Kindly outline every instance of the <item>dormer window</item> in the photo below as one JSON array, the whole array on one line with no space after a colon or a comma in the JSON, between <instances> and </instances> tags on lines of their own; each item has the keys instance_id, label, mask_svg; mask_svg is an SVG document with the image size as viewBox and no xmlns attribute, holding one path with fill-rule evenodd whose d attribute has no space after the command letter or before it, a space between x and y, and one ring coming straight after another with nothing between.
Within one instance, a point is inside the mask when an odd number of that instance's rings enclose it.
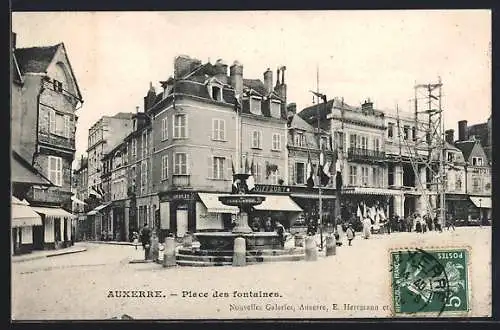
<instances>
[{"instance_id":1,"label":"dormer window","mask_svg":"<svg viewBox=\"0 0 500 330\"><path fill-rule=\"evenodd\" d=\"M257 115L261 115L262 114L261 109L261 98L257 96L251 96L250 99L250 112L253 114Z\"/></svg>"},{"instance_id":2,"label":"dormer window","mask_svg":"<svg viewBox=\"0 0 500 330\"><path fill-rule=\"evenodd\" d=\"M270 100L270 112L272 117L276 118L280 118L281 116L281 102L277 100Z\"/></svg>"},{"instance_id":3,"label":"dormer window","mask_svg":"<svg viewBox=\"0 0 500 330\"><path fill-rule=\"evenodd\" d=\"M214 79L209 80L207 84L208 93L213 100L220 102L224 101L223 98L222 92L223 88L223 85L217 80L213 78Z\"/></svg>"},{"instance_id":4,"label":"dormer window","mask_svg":"<svg viewBox=\"0 0 500 330\"><path fill-rule=\"evenodd\" d=\"M222 101L222 88L218 86L212 86L212 99L213 99L217 101Z\"/></svg>"},{"instance_id":5,"label":"dormer window","mask_svg":"<svg viewBox=\"0 0 500 330\"><path fill-rule=\"evenodd\" d=\"M62 92L63 88L62 87L62 82L59 81L55 79L53 81L53 86L54 90L58 92Z\"/></svg>"}]
</instances>

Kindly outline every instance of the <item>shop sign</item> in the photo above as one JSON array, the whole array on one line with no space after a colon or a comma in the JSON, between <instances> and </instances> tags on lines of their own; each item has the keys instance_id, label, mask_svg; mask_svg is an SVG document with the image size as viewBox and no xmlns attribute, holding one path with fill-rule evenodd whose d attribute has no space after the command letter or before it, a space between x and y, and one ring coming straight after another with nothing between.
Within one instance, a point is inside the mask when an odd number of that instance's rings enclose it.
<instances>
[{"instance_id":1,"label":"shop sign","mask_svg":"<svg viewBox=\"0 0 500 330\"><path fill-rule=\"evenodd\" d=\"M290 187L286 186L276 185L255 185L253 192L266 193L286 193L290 192Z\"/></svg>"},{"instance_id":2,"label":"shop sign","mask_svg":"<svg viewBox=\"0 0 500 330\"><path fill-rule=\"evenodd\" d=\"M172 200L194 200L195 198L193 193L187 192L180 192L178 193L173 193L170 197L169 199Z\"/></svg>"}]
</instances>

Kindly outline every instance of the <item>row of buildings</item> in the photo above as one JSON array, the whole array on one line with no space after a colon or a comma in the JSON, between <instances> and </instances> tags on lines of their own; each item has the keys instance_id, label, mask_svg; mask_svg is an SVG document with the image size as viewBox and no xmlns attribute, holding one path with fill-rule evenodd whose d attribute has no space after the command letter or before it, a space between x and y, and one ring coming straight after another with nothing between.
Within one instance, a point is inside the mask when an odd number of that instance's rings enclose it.
<instances>
[{"instance_id":1,"label":"row of buildings","mask_svg":"<svg viewBox=\"0 0 500 330\"><path fill-rule=\"evenodd\" d=\"M427 213L430 205L435 208L439 203L429 170L421 164L414 164L411 155L412 145L426 133L415 127L415 120L411 116L395 115L379 110L368 100L359 106L352 106L337 98L297 111L295 104L289 102L285 80L286 67L279 67L273 80L274 72L267 68L261 80L244 78L243 65L235 61L230 67L219 59L215 64L205 63L188 56L179 56L174 60L174 75L161 83L162 89L158 92L151 84L144 99L143 110L103 117L89 129L87 156L80 159L78 168L74 173L74 188L77 200L84 200L85 204L74 204L74 213L79 214L77 230L78 239L102 239L127 240L146 223L157 229L161 237L170 232L182 237L186 232L228 229L234 209L221 204L216 197L231 191L233 165L238 172L251 164L256 183L254 192L266 195L266 201L255 208L254 217L274 217L288 227L301 218L318 220L320 188L323 221L331 221L334 213L336 196L333 175L328 185L320 187L316 175L314 188L307 187L307 163L311 160L316 171L321 149L331 165L339 160L343 181L341 211L343 219L351 217L360 205L377 208L388 216L397 215L406 217L415 213ZM478 218L480 210L488 218L491 207L491 156L484 152L491 144L491 125L486 124L486 135L478 134L479 129L460 121L458 141L448 130L446 149L446 207L450 216L457 218Z\"/></svg>"},{"instance_id":2,"label":"row of buildings","mask_svg":"<svg viewBox=\"0 0 500 330\"><path fill-rule=\"evenodd\" d=\"M83 104L83 99L63 43L46 47L17 48L16 37L14 32L11 37L11 196L11 250L13 254L27 253L36 250L64 248L73 244L73 223L72 204L75 199L71 191L72 165L75 153L75 134L78 118L76 114Z\"/></svg>"}]
</instances>

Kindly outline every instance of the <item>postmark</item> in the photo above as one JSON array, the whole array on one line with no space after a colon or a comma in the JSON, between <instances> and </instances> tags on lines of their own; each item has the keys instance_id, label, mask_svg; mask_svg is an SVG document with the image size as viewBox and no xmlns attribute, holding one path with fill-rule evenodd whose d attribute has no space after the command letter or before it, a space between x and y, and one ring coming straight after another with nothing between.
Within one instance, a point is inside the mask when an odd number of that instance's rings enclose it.
<instances>
[{"instance_id":1,"label":"postmark","mask_svg":"<svg viewBox=\"0 0 500 330\"><path fill-rule=\"evenodd\" d=\"M415 314L419 316L437 316L458 314L462 315L470 310L468 274L469 270L468 262L470 253L468 248L452 248L434 249L407 248L390 250L391 289L394 315L401 316Z\"/></svg>"}]
</instances>

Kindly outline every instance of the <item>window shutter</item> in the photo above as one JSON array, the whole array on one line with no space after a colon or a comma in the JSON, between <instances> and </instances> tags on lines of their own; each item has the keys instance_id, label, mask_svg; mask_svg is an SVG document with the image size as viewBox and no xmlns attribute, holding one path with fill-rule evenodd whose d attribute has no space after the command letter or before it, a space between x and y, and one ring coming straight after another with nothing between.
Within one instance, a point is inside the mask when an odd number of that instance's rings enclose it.
<instances>
[{"instance_id":1,"label":"window shutter","mask_svg":"<svg viewBox=\"0 0 500 330\"><path fill-rule=\"evenodd\" d=\"M225 122L224 120L220 120L219 124L220 136L221 140L225 140Z\"/></svg>"},{"instance_id":2,"label":"window shutter","mask_svg":"<svg viewBox=\"0 0 500 330\"><path fill-rule=\"evenodd\" d=\"M185 160L186 158L186 172L185 174L189 175L190 173L190 159L189 154L186 153L185 156L186 154Z\"/></svg>"},{"instance_id":3,"label":"window shutter","mask_svg":"<svg viewBox=\"0 0 500 330\"><path fill-rule=\"evenodd\" d=\"M207 177L209 179L213 179L213 160L212 156L208 156L207 159L207 166L208 170Z\"/></svg>"},{"instance_id":4,"label":"window shutter","mask_svg":"<svg viewBox=\"0 0 500 330\"><path fill-rule=\"evenodd\" d=\"M70 133L70 117L65 115L64 118L64 136L68 138L70 138L71 134Z\"/></svg>"},{"instance_id":5,"label":"window shutter","mask_svg":"<svg viewBox=\"0 0 500 330\"><path fill-rule=\"evenodd\" d=\"M178 137L178 133L176 132L175 127L178 116L176 115L173 116L172 125L172 132L173 132L172 134L173 138L177 138Z\"/></svg>"},{"instance_id":6,"label":"window shutter","mask_svg":"<svg viewBox=\"0 0 500 330\"><path fill-rule=\"evenodd\" d=\"M165 155L165 162L166 162L165 166L166 164L165 169L165 179L168 179L169 169L169 160L168 155Z\"/></svg>"},{"instance_id":7,"label":"window shutter","mask_svg":"<svg viewBox=\"0 0 500 330\"><path fill-rule=\"evenodd\" d=\"M49 132L51 133L55 133L56 125L56 116L55 111L51 109L50 111L49 109Z\"/></svg>"}]
</instances>

